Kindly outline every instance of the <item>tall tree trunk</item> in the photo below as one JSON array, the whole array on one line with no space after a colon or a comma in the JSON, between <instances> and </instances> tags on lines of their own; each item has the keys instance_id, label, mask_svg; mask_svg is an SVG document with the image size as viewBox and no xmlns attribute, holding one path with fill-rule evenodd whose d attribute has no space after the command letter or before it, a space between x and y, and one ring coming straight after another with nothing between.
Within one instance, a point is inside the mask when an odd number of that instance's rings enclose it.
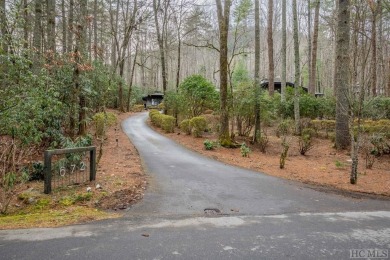
<instances>
[{"instance_id":1,"label":"tall tree trunk","mask_svg":"<svg viewBox=\"0 0 390 260\"><path fill-rule=\"evenodd\" d=\"M54 56L56 51L55 38L55 1L49 0L47 0L46 4L47 6L47 30L48 48L50 52L51 52L49 56Z\"/></svg>"},{"instance_id":2,"label":"tall tree trunk","mask_svg":"<svg viewBox=\"0 0 390 260\"><path fill-rule=\"evenodd\" d=\"M377 20L378 6L375 2L376 1L372 1L371 3L370 1L370 8L372 12L371 35L371 48L372 52L371 59L371 87L372 95L374 98L377 94L377 39L376 41L377 35L377 31L376 24Z\"/></svg>"},{"instance_id":3,"label":"tall tree trunk","mask_svg":"<svg viewBox=\"0 0 390 260\"><path fill-rule=\"evenodd\" d=\"M87 39L87 1L80 1L80 11L81 15L80 20L78 24L78 30L80 51L81 55L80 59L80 63L84 63L86 59L87 55L86 41ZM87 107L85 94L83 90L83 86L78 81L79 104L79 124L78 135L86 135L86 109ZM79 73L78 76L79 78Z\"/></svg>"},{"instance_id":4,"label":"tall tree trunk","mask_svg":"<svg viewBox=\"0 0 390 260\"><path fill-rule=\"evenodd\" d=\"M2 43L2 50L6 53L8 53L10 48L9 35L7 24L6 9L5 0L0 0L0 19L1 35L3 39L1 43Z\"/></svg>"},{"instance_id":5,"label":"tall tree trunk","mask_svg":"<svg viewBox=\"0 0 390 260\"><path fill-rule=\"evenodd\" d=\"M3 51L6 53L8 52L8 48L6 40L7 30L7 25L5 11L5 0L0 0L0 20L1 32L1 36L3 40L1 43L1 51Z\"/></svg>"},{"instance_id":6,"label":"tall tree trunk","mask_svg":"<svg viewBox=\"0 0 390 260\"><path fill-rule=\"evenodd\" d=\"M390 97L390 56L388 59L388 66L387 81L387 94L386 92L387 97Z\"/></svg>"},{"instance_id":7,"label":"tall tree trunk","mask_svg":"<svg viewBox=\"0 0 390 260\"><path fill-rule=\"evenodd\" d=\"M336 80L337 70L336 66L334 63L333 74L332 84L333 86L333 93L336 98L337 95L337 78ZM337 36L337 26L336 26L335 33L334 38L335 36L334 42L333 55L335 61L337 58L337 43L338 45ZM336 6L334 10L335 16L335 20L334 18L336 24L338 23L338 16L339 4L339 0L335 0L336 4Z\"/></svg>"},{"instance_id":8,"label":"tall tree trunk","mask_svg":"<svg viewBox=\"0 0 390 260\"><path fill-rule=\"evenodd\" d=\"M349 31L350 9L349 11L350 1L348 0L338 0L339 4L337 30L337 39L336 60L335 62L336 70L336 133L335 144L337 149L346 149L350 144L348 118L348 109L349 77Z\"/></svg>"},{"instance_id":9,"label":"tall tree trunk","mask_svg":"<svg viewBox=\"0 0 390 260\"><path fill-rule=\"evenodd\" d=\"M360 13L359 8L356 4L355 7L355 15L353 21L351 22L352 28L352 32L351 41L352 39L351 46L352 44L351 49L352 56L351 54L352 59L351 64L352 64L351 83L352 88L356 88L356 87L358 83L357 76L358 78L358 49L359 29Z\"/></svg>"},{"instance_id":10,"label":"tall tree trunk","mask_svg":"<svg viewBox=\"0 0 390 260\"><path fill-rule=\"evenodd\" d=\"M94 60L97 60L98 58L98 33L97 35L98 30L97 26L98 12L98 0L94 0L93 13L94 13L93 28L93 39L94 37L93 44L93 50Z\"/></svg>"},{"instance_id":11,"label":"tall tree trunk","mask_svg":"<svg viewBox=\"0 0 390 260\"><path fill-rule=\"evenodd\" d=\"M299 41L298 36L299 38L298 25L297 3L297 0L293 0L293 27L294 49L294 56L295 72L294 93L294 112L295 126L295 130L296 134L300 134L300 118L299 97L299 93L300 83L299 85L300 77L300 62L299 45Z\"/></svg>"},{"instance_id":12,"label":"tall tree trunk","mask_svg":"<svg viewBox=\"0 0 390 260\"><path fill-rule=\"evenodd\" d=\"M380 78L379 83L378 83L381 89L380 90L380 94L384 94L386 93L385 88L386 81L385 76L385 67L384 54L383 47L384 43L383 34L383 8L382 1L378 0L378 18L379 22L378 33L379 33L378 38L378 49L379 55L378 53L379 70L378 74Z\"/></svg>"},{"instance_id":13,"label":"tall tree trunk","mask_svg":"<svg viewBox=\"0 0 390 260\"><path fill-rule=\"evenodd\" d=\"M62 0L61 2L62 26L62 52L64 55L67 51L67 28L66 13L65 4L65 0Z\"/></svg>"},{"instance_id":14,"label":"tall tree trunk","mask_svg":"<svg viewBox=\"0 0 390 260\"><path fill-rule=\"evenodd\" d=\"M317 57L318 37L319 18L320 0L316 0L315 11L314 24L314 28L312 49L311 66L310 70L311 70L309 81L309 86L310 94L315 95L316 89L316 82L317 62Z\"/></svg>"},{"instance_id":15,"label":"tall tree trunk","mask_svg":"<svg viewBox=\"0 0 390 260\"><path fill-rule=\"evenodd\" d=\"M166 65L165 56L164 39L164 35L162 31L161 33L161 30L158 17L158 13L161 7L160 4L160 0L153 0L153 4L154 16L156 30L158 46L159 46L160 57L161 69L162 82L164 95L167 89L167 84Z\"/></svg>"},{"instance_id":16,"label":"tall tree trunk","mask_svg":"<svg viewBox=\"0 0 390 260\"><path fill-rule=\"evenodd\" d=\"M288 0L282 0L282 45L281 49L282 55L282 70L281 89L281 101L284 102L286 101L286 93L285 95L286 89L286 84L287 78L286 78L287 58L287 45L286 26L286 1Z\"/></svg>"},{"instance_id":17,"label":"tall tree trunk","mask_svg":"<svg viewBox=\"0 0 390 260\"><path fill-rule=\"evenodd\" d=\"M42 50L42 0L35 0L34 12L35 16L34 20L33 41L33 47L34 51L33 60L33 72L37 74L39 70L40 64L39 60L40 61Z\"/></svg>"},{"instance_id":18,"label":"tall tree trunk","mask_svg":"<svg viewBox=\"0 0 390 260\"><path fill-rule=\"evenodd\" d=\"M309 94L314 95L314 89L310 84L310 80L312 77L311 73L312 73L311 69L312 59L311 54L312 56L311 33L311 0L307 0L308 8L308 68L309 83L308 90ZM303 81L302 84L303 86Z\"/></svg>"},{"instance_id":19,"label":"tall tree trunk","mask_svg":"<svg viewBox=\"0 0 390 260\"><path fill-rule=\"evenodd\" d=\"M259 77L260 69L260 5L259 0L255 0L255 56L254 87L255 109L255 126L253 139L254 143L258 143L261 132L260 115L260 75ZM239 128L240 133L242 132L241 128L240 130ZM242 125L242 123L240 123L240 128Z\"/></svg>"},{"instance_id":20,"label":"tall tree trunk","mask_svg":"<svg viewBox=\"0 0 390 260\"><path fill-rule=\"evenodd\" d=\"M136 48L133 61L132 63L131 72L129 83L129 86L127 98L127 112L131 111L130 110L130 105L132 90L133 83L135 71L136 59L137 61L139 41L137 41L136 46Z\"/></svg>"},{"instance_id":21,"label":"tall tree trunk","mask_svg":"<svg viewBox=\"0 0 390 260\"><path fill-rule=\"evenodd\" d=\"M67 48L68 52L72 52L73 44L73 38L74 32L73 34L74 28L74 0L70 0L69 3L69 10L68 25L69 31L67 39Z\"/></svg>"},{"instance_id":22,"label":"tall tree trunk","mask_svg":"<svg viewBox=\"0 0 390 260\"><path fill-rule=\"evenodd\" d=\"M110 2L110 15L111 23L113 28L112 29L113 38L112 39L111 58L111 64L113 68L113 73L116 73L116 71L118 63L117 56L117 52L119 52L118 33L119 13L119 12L111 9L111 0ZM119 0L117 0L116 9L117 10L119 10ZM115 20L114 19L112 15L115 11Z\"/></svg>"},{"instance_id":23,"label":"tall tree trunk","mask_svg":"<svg viewBox=\"0 0 390 260\"><path fill-rule=\"evenodd\" d=\"M28 4L27 0L23 0L23 47L25 50L28 49L29 45L29 31L28 14Z\"/></svg>"},{"instance_id":24,"label":"tall tree trunk","mask_svg":"<svg viewBox=\"0 0 390 260\"><path fill-rule=\"evenodd\" d=\"M267 29L267 34L268 54L268 62L269 60L268 66L268 82L269 94L272 96L274 93L274 59L273 54L274 56L273 37L273 0L268 0L268 8Z\"/></svg>"},{"instance_id":25,"label":"tall tree trunk","mask_svg":"<svg viewBox=\"0 0 390 260\"><path fill-rule=\"evenodd\" d=\"M182 43L181 41L180 30L178 33L178 40L177 57L177 62L176 79L176 92L178 92L180 81L181 63L181 47Z\"/></svg>"},{"instance_id":26,"label":"tall tree trunk","mask_svg":"<svg viewBox=\"0 0 390 260\"><path fill-rule=\"evenodd\" d=\"M221 0L216 0L218 19L219 30L220 46L219 58L220 76L220 125L219 140L222 146L229 147L233 144L229 133L229 123L228 102L227 98L228 90L228 42L229 24L230 16L231 0L224 0L224 6L222 6Z\"/></svg>"}]
</instances>

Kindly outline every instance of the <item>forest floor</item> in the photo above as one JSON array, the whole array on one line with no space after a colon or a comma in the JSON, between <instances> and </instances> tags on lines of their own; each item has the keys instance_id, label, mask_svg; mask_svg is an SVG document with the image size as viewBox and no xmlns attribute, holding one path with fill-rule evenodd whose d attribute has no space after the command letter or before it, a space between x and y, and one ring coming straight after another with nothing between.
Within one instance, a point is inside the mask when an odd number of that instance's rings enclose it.
<instances>
[{"instance_id":1,"label":"forest floor","mask_svg":"<svg viewBox=\"0 0 390 260\"><path fill-rule=\"evenodd\" d=\"M205 139L214 141L218 139L215 133L206 133L200 138L195 138L190 135L187 135L179 129L175 129L175 133L165 133L160 129L152 127L157 131L190 149L211 158L227 164L234 165L281 178L297 181L308 184L316 189L346 194L356 197L370 197L390 199L390 155L385 155L375 159L372 169L366 169L365 164L365 158L359 157L358 178L357 184L354 185L350 184L350 180L351 160L349 151L338 151L333 147L334 145L329 139L323 138L314 138L313 142L314 144L313 148L307 152L305 156L301 155L299 151L298 138L294 136L291 137L291 142L284 169L280 169L280 155L282 150L281 139L276 137L274 128L265 129L268 134L269 142L265 153L260 152L259 147L252 145L244 138L239 137L235 140L240 144L244 142L248 145L251 150L249 157L242 157L240 148L232 149L230 148L218 147L212 150L206 150L204 144Z\"/></svg>"},{"instance_id":2,"label":"forest floor","mask_svg":"<svg viewBox=\"0 0 390 260\"><path fill-rule=\"evenodd\" d=\"M117 115L118 119L117 125L108 128L103 146L103 153L97 168L96 181L53 189L52 193L48 195L43 193L43 181L30 182L20 185L15 189L13 198L6 215L0 215L0 229L28 228L37 227L54 227L86 222L96 220L121 217L121 211L141 200L147 187L147 177L144 173L138 152L121 129L121 122L133 113L120 113L110 110ZM43 160L43 155L37 154L34 159ZM97 154L99 154L99 145L96 141Z\"/></svg>"},{"instance_id":3,"label":"forest floor","mask_svg":"<svg viewBox=\"0 0 390 260\"><path fill-rule=\"evenodd\" d=\"M121 129L121 122L133 114L111 111L118 115L118 123L107 130L107 137L104 142L102 156L97 169L96 181L88 183L56 189L49 195L43 194L43 182L30 182L20 186L16 190L7 215L0 216L0 229L26 228L37 227L54 227L102 219L121 217L121 210L127 208L141 200L148 185L148 176L144 173L140 157L136 149ZM248 157L242 157L239 148L233 149L218 147L213 150L205 150L203 142L207 140L217 140L216 134L206 133L200 138L195 138L176 129L174 133L166 134L162 130L151 126L157 131L180 144L203 155L230 165L234 165L281 178L297 181L308 184L315 189L346 194L357 197L368 196L378 198L390 199L390 156L386 155L376 159L372 169L366 169L364 159L360 157L358 181L356 185L349 184L349 178L351 162L348 151L336 151L333 147L333 143L327 139L315 138L313 148L304 156L300 155L298 148L298 142L296 137L291 137L291 143L284 170L279 168L279 161L281 150L281 139L272 134L273 129L267 129L269 143L265 153L261 153L258 147L251 145L243 138L238 137L236 141L240 143L245 142L252 149ZM86 193L92 193L88 200L74 201L74 198L84 197ZM68 200L72 203L61 203ZM99 153L99 144L95 143L97 147ZM26 193L28 196L19 196Z\"/></svg>"}]
</instances>

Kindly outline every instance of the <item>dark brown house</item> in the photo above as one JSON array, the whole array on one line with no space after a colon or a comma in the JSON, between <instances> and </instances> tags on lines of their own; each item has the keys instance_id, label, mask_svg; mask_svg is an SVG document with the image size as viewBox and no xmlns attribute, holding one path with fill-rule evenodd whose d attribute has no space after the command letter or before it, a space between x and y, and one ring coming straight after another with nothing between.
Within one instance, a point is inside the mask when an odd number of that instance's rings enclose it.
<instances>
[{"instance_id":1,"label":"dark brown house","mask_svg":"<svg viewBox=\"0 0 390 260\"><path fill-rule=\"evenodd\" d=\"M147 95L142 97L142 99L144 102L145 108L154 107L158 106L162 101L164 97L164 94L160 92L155 92L155 93Z\"/></svg>"}]
</instances>

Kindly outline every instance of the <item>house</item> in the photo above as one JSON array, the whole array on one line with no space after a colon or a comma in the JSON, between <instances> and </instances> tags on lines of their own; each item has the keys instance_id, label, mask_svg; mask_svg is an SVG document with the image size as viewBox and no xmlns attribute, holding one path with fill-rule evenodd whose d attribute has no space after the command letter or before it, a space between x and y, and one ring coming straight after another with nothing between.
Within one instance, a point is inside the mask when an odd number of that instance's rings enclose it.
<instances>
[{"instance_id":1,"label":"house","mask_svg":"<svg viewBox=\"0 0 390 260\"><path fill-rule=\"evenodd\" d=\"M164 97L164 94L160 92L155 92L155 93L147 95L142 97L142 99L144 102L145 108L154 107L158 106L162 101Z\"/></svg>"},{"instance_id":2,"label":"house","mask_svg":"<svg viewBox=\"0 0 390 260\"><path fill-rule=\"evenodd\" d=\"M281 93L281 82L279 81L275 81L274 84L274 90L280 93ZM261 88L265 90L268 90L268 80L262 80L261 83ZM294 88L294 83L290 82L286 82L286 87L289 87ZM315 95L315 97L323 97L324 95L324 93L316 92ZM308 93L308 87L302 87L303 91L306 91L304 92Z\"/></svg>"},{"instance_id":3,"label":"house","mask_svg":"<svg viewBox=\"0 0 390 260\"><path fill-rule=\"evenodd\" d=\"M282 85L281 81L274 81L274 90L280 93L281 93L281 85ZM260 85L262 89L268 90L268 84L269 84L268 80L262 80ZM294 88L294 83L290 82L286 82L286 87L290 87ZM303 90L306 92L308 92L308 89L305 87L303 87Z\"/></svg>"}]
</instances>

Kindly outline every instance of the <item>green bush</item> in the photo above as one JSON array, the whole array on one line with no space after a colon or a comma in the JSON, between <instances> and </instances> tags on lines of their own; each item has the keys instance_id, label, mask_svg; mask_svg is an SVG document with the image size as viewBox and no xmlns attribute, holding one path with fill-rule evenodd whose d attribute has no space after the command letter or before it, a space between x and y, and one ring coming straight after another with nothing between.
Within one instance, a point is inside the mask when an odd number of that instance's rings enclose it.
<instances>
[{"instance_id":1,"label":"green bush","mask_svg":"<svg viewBox=\"0 0 390 260\"><path fill-rule=\"evenodd\" d=\"M311 138L315 136L316 135L316 131L312 128L305 128L301 131L301 135L304 136L309 136Z\"/></svg>"},{"instance_id":2,"label":"green bush","mask_svg":"<svg viewBox=\"0 0 390 260\"><path fill-rule=\"evenodd\" d=\"M291 134L294 124L292 120L284 120L278 124L276 131L276 136L278 137L287 135Z\"/></svg>"},{"instance_id":3,"label":"green bush","mask_svg":"<svg viewBox=\"0 0 390 260\"><path fill-rule=\"evenodd\" d=\"M144 105L141 105L137 104L139 105L135 105L132 107L132 111L135 112L142 112L144 109Z\"/></svg>"},{"instance_id":4,"label":"green bush","mask_svg":"<svg viewBox=\"0 0 390 260\"><path fill-rule=\"evenodd\" d=\"M165 105L164 102L161 102L161 103L157 105L158 110L160 110L160 111L165 109Z\"/></svg>"},{"instance_id":5,"label":"green bush","mask_svg":"<svg viewBox=\"0 0 390 260\"><path fill-rule=\"evenodd\" d=\"M151 119L154 114L159 114L160 112L158 110L154 109L150 109L149 112L149 116Z\"/></svg>"},{"instance_id":6,"label":"green bush","mask_svg":"<svg viewBox=\"0 0 390 260\"><path fill-rule=\"evenodd\" d=\"M369 100L368 99L365 103L365 108L364 117L368 118L377 119L390 119L390 98L388 97L376 97L376 98Z\"/></svg>"},{"instance_id":7,"label":"green bush","mask_svg":"<svg viewBox=\"0 0 390 260\"><path fill-rule=\"evenodd\" d=\"M162 115L159 111L155 110L151 110L149 113L149 116L151 120L152 124L158 127L161 127L162 121Z\"/></svg>"},{"instance_id":8,"label":"green bush","mask_svg":"<svg viewBox=\"0 0 390 260\"><path fill-rule=\"evenodd\" d=\"M249 153L251 152L250 148L244 143L242 143L242 146L241 144L240 150L242 157L249 157Z\"/></svg>"},{"instance_id":9,"label":"green bush","mask_svg":"<svg viewBox=\"0 0 390 260\"><path fill-rule=\"evenodd\" d=\"M205 140L204 143L205 149L208 150L213 150L217 145L217 143L213 141L209 140Z\"/></svg>"},{"instance_id":10,"label":"green bush","mask_svg":"<svg viewBox=\"0 0 390 260\"><path fill-rule=\"evenodd\" d=\"M192 130L192 133L194 137L201 137L203 133L207 127L207 123L205 118L201 116L197 117L195 117L190 120L190 126Z\"/></svg>"},{"instance_id":11,"label":"green bush","mask_svg":"<svg viewBox=\"0 0 390 260\"><path fill-rule=\"evenodd\" d=\"M188 116L195 117L201 115L204 111L209 109L214 110L218 105L218 93L212 83L207 80L207 79L200 75L191 75L182 82L179 87L179 93L181 96L183 102L181 102L182 108L181 112Z\"/></svg>"},{"instance_id":12,"label":"green bush","mask_svg":"<svg viewBox=\"0 0 390 260\"><path fill-rule=\"evenodd\" d=\"M329 134L329 133L334 132L335 128L336 125L335 120L312 120L310 124L312 129L318 133L318 131L325 131L328 138Z\"/></svg>"},{"instance_id":13,"label":"green bush","mask_svg":"<svg viewBox=\"0 0 390 260\"><path fill-rule=\"evenodd\" d=\"M390 120L384 119L376 121L374 121L370 120L363 123L362 128L363 132L370 134L381 134L386 138L390 139ZM354 130L357 131L357 127L356 126Z\"/></svg>"},{"instance_id":14,"label":"green bush","mask_svg":"<svg viewBox=\"0 0 390 260\"><path fill-rule=\"evenodd\" d=\"M107 127L109 127L113 125L117 122L117 118L115 114L111 112L102 112L95 114L92 118L92 119L95 125L96 133L96 134L98 137L102 137L105 133Z\"/></svg>"},{"instance_id":15,"label":"green bush","mask_svg":"<svg viewBox=\"0 0 390 260\"><path fill-rule=\"evenodd\" d=\"M269 142L269 140L268 136L264 130L262 133L258 132L257 135L258 135L257 137L260 150L263 153L265 153Z\"/></svg>"},{"instance_id":16,"label":"green bush","mask_svg":"<svg viewBox=\"0 0 390 260\"><path fill-rule=\"evenodd\" d=\"M176 120L176 118L172 116L166 115L161 115L161 128L167 133L173 133L174 131Z\"/></svg>"},{"instance_id":17,"label":"green bush","mask_svg":"<svg viewBox=\"0 0 390 260\"><path fill-rule=\"evenodd\" d=\"M192 134L191 133L191 131L190 120L188 119L186 119L182 121L179 126L181 130L187 134L188 135Z\"/></svg>"},{"instance_id":18,"label":"green bush","mask_svg":"<svg viewBox=\"0 0 390 260\"><path fill-rule=\"evenodd\" d=\"M379 133L375 134L374 134L370 137L370 141L371 143L374 147L372 151L372 153L376 156L380 156L384 154L390 154L390 143L383 134Z\"/></svg>"},{"instance_id":19,"label":"green bush","mask_svg":"<svg viewBox=\"0 0 390 260\"><path fill-rule=\"evenodd\" d=\"M220 123L219 117L218 115L208 114L203 114L202 117L204 117L207 123L208 128L208 132L217 132L219 131L219 127Z\"/></svg>"},{"instance_id":20,"label":"green bush","mask_svg":"<svg viewBox=\"0 0 390 260\"><path fill-rule=\"evenodd\" d=\"M305 155L309 150L313 148L312 138L316 133L314 129L310 128L304 128L302 131L301 135L299 138L299 150L301 155Z\"/></svg>"}]
</instances>

